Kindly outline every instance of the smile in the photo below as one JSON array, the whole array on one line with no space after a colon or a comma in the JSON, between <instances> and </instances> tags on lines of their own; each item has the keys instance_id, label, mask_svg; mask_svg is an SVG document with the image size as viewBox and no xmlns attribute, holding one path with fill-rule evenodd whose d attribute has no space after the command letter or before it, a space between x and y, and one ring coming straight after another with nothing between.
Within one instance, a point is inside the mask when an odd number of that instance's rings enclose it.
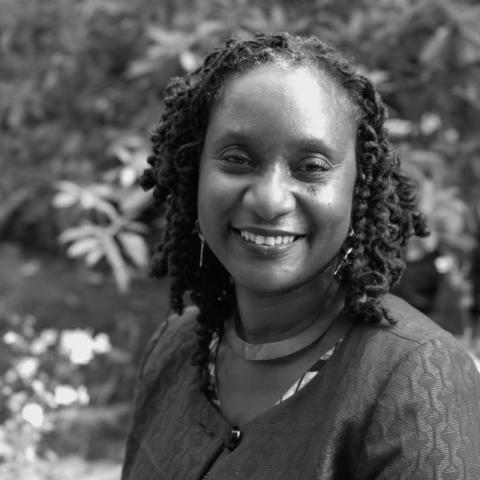
<instances>
[{"instance_id":1,"label":"smile","mask_svg":"<svg viewBox=\"0 0 480 480\"><path fill-rule=\"evenodd\" d=\"M254 247L259 247L263 249L282 249L286 248L300 238L304 237L304 235L299 235L292 232L276 230L269 231L255 227L247 229L238 228L232 228L238 237L242 239L245 243Z\"/></svg>"},{"instance_id":2,"label":"smile","mask_svg":"<svg viewBox=\"0 0 480 480\"><path fill-rule=\"evenodd\" d=\"M291 235L266 236L262 235L258 235L248 231L244 230L240 230L240 236L245 240L249 242L253 243L257 245L265 245L269 246L289 244L295 240L295 236Z\"/></svg>"}]
</instances>

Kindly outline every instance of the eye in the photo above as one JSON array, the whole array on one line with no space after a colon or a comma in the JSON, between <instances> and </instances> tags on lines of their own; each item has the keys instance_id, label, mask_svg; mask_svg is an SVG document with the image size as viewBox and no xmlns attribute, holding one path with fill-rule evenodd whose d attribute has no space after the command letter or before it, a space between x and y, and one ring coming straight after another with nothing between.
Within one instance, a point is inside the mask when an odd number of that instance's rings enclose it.
<instances>
[{"instance_id":1,"label":"eye","mask_svg":"<svg viewBox=\"0 0 480 480\"><path fill-rule=\"evenodd\" d=\"M245 151L238 149L230 149L223 152L220 157L222 161L226 163L228 167L238 169L244 170L252 168L253 164L253 160Z\"/></svg>"},{"instance_id":2,"label":"eye","mask_svg":"<svg viewBox=\"0 0 480 480\"><path fill-rule=\"evenodd\" d=\"M327 172L331 170L331 165L328 161L320 157L312 156L310 157L304 158L299 162L295 168L297 175L303 176L308 179L315 180L316 177L320 178Z\"/></svg>"}]
</instances>

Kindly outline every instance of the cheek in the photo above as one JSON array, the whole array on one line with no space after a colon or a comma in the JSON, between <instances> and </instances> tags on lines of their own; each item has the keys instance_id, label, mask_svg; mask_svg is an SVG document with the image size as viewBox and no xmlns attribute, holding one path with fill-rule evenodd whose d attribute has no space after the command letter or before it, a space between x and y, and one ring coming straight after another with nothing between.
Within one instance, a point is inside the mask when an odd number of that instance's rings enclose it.
<instances>
[{"instance_id":1,"label":"cheek","mask_svg":"<svg viewBox=\"0 0 480 480\"><path fill-rule=\"evenodd\" d=\"M221 220L221 219L228 209L231 202L232 190L222 176L210 168L206 168L201 166L199 174L199 182L197 203L198 205L198 216L202 230L208 230L209 226L214 224Z\"/></svg>"},{"instance_id":2,"label":"cheek","mask_svg":"<svg viewBox=\"0 0 480 480\"><path fill-rule=\"evenodd\" d=\"M316 222L320 227L329 225L333 228L338 228L339 232L329 232L335 236L335 233L342 235L347 232L350 225L351 219L353 191L353 182L348 182L341 185L333 184L318 188L310 192L312 200L312 207L315 213Z\"/></svg>"},{"instance_id":3,"label":"cheek","mask_svg":"<svg viewBox=\"0 0 480 480\"><path fill-rule=\"evenodd\" d=\"M199 174L198 197L197 196L198 216L203 231L203 224L209 217L208 213L211 209L212 199L212 192L209 187L208 176L201 167Z\"/></svg>"}]
</instances>

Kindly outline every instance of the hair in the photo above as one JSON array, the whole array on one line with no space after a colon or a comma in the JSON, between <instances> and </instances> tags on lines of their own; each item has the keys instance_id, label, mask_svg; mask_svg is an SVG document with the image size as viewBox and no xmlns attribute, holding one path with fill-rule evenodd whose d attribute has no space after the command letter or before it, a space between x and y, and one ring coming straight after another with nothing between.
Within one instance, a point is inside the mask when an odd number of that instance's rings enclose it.
<instances>
[{"instance_id":1,"label":"hair","mask_svg":"<svg viewBox=\"0 0 480 480\"><path fill-rule=\"evenodd\" d=\"M156 246L152 262L151 276L161 277L167 274L171 277L170 306L176 313L183 313L185 291L189 291L193 302L199 307L197 322L198 346L192 362L199 367L202 385L207 386L208 348L213 332L223 333L223 321L235 308L234 288L228 273L206 246L203 267L199 267L200 242L196 225L199 163L211 110L226 84L233 75L249 71L261 65L280 63L293 66L307 66L328 74L347 94L358 122L356 143L357 175L354 189L351 224L354 234L347 237L342 250L351 249L348 260L342 264L339 273L346 286L345 309L355 320L363 322L378 322L385 317L392 324L393 319L382 304L381 298L400 278L404 270L403 251L407 241L414 234L424 236L428 233L424 217L417 209L414 183L400 171L399 158L388 141L385 127L386 109L372 83L357 72L338 52L315 37L300 37L285 33L272 35L260 34L249 40L229 39L223 47L211 52L198 69L182 77L174 78L167 87L161 121L152 134L153 154L147 159L150 165L141 178L141 185L146 189L153 188L154 203L166 206L166 224L162 242Z\"/></svg>"}]
</instances>

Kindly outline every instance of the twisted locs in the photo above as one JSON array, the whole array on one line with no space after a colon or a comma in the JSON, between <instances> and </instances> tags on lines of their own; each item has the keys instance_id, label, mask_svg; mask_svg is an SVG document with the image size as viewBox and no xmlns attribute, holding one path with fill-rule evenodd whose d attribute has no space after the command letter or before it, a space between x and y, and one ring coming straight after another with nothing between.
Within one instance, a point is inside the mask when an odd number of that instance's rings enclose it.
<instances>
[{"instance_id":1,"label":"twisted locs","mask_svg":"<svg viewBox=\"0 0 480 480\"><path fill-rule=\"evenodd\" d=\"M394 321L382 305L381 298L400 278L405 268L401 253L410 235L427 235L427 228L423 215L417 210L414 183L400 171L400 161L389 143L384 126L386 110L377 92L369 80L356 72L351 65L332 48L315 37L298 37L288 34L260 35L248 40L229 39L226 45L211 52L198 70L179 78L174 78L166 89L165 108L159 124L151 136L153 151L148 160L150 165L140 180L145 189L152 188L156 204L166 206L166 225L163 240L156 248L153 258L151 274L158 277L169 274L171 278L170 303L173 310L179 313L183 310L183 294L189 290L193 302L199 307L197 334L199 340L193 361L199 368L202 386L207 384L208 345L214 331L223 332L223 320L235 307L234 291L227 273L206 245L202 269L198 265L200 243L196 233L198 175L199 161L212 107L233 75L249 71L260 65L279 62L283 65L310 67L316 73L330 75L344 94L357 121L357 178L354 191L351 226L356 234L346 239L342 251L350 251L348 261L341 269L340 274L347 286L346 311L360 322L378 322L383 318Z\"/></svg>"}]
</instances>

